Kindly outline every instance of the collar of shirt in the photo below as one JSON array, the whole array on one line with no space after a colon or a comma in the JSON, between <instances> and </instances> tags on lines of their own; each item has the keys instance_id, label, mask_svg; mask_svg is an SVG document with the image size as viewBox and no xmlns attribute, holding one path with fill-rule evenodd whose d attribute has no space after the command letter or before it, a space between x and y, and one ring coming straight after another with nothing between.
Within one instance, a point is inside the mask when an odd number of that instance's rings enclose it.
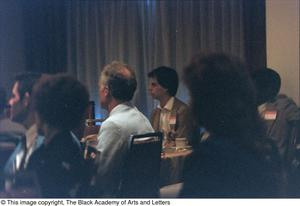
<instances>
[{"instance_id":1,"label":"collar of shirt","mask_svg":"<svg viewBox=\"0 0 300 206\"><path fill-rule=\"evenodd\" d=\"M125 102L121 103L114 107L109 114L109 116L111 116L117 113L125 111L131 108L135 108L135 106L130 102Z\"/></svg>"},{"instance_id":2,"label":"collar of shirt","mask_svg":"<svg viewBox=\"0 0 300 206\"><path fill-rule=\"evenodd\" d=\"M173 107L174 101L174 97L171 97L163 108L162 108L159 103L158 108L162 110L163 112L163 110L166 111L171 111Z\"/></svg>"},{"instance_id":3,"label":"collar of shirt","mask_svg":"<svg viewBox=\"0 0 300 206\"><path fill-rule=\"evenodd\" d=\"M38 129L36 124L33 124L27 131L25 135L26 137L26 145L27 149L28 149L33 146L33 145L38 134Z\"/></svg>"}]
</instances>

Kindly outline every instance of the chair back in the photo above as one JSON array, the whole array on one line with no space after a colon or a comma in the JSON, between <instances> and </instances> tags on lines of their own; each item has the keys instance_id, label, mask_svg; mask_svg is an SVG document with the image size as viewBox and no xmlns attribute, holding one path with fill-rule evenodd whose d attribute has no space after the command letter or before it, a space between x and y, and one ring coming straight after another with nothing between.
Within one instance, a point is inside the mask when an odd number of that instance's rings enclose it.
<instances>
[{"instance_id":1,"label":"chair back","mask_svg":"<svg viewBox=\"0 0 300 206\"><path fill-rule=\"evenodd\" d=\"M158 132L156 133L150 133L139 135L132 135L130 138L129 149L125 160L122 174L121 183L119 189L119 196L126 198L132 197L136 198L140 197L141 198L158 197L159 193L159 185L160 163L161 158L162 138L162 133Z\"/></svg>"}]
</instances>

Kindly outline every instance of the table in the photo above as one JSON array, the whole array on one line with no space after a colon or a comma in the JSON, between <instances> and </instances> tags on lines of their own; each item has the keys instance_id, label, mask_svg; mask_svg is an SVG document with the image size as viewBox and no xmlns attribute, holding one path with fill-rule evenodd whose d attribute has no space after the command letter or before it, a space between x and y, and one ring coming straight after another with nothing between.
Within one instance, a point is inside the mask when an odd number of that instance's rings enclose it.
<instances>
[{"instance_id":1,"label":"table","mask_svg":"<svg viewBox=\"0 0 300 206\"><path fill-rule=\"evenodd\" d=\"M168 185L161 188L160 189L160 198L176 198L178 197L183 186L183 183L175 183L177 184Z\"/></svg>"},{"instance_id":2,"label":"table","mask_svg":"<svg viewBox=\"0 0 300 206\"><path fill-rule=\"evenodd\" d=\"M163 153L162 154L161 160L160 177L160 186L162 187L168 185L179 183L183 181L183 175L184 163L187 157L192 153L192 149L173 149L175 150L170 150Z\"/></svg>"}]
</instances>

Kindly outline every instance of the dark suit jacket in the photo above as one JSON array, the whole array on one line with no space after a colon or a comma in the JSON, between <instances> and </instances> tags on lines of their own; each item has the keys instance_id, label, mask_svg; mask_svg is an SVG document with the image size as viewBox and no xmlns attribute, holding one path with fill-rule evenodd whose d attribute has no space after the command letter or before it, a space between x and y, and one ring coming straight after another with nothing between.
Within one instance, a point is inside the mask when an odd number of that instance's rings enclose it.
<instances>
[{"instance_id":1,"label":"dark suit jacket","mask_svg":"<svg viewBox=\"0 0 300 206\"><path fill-rule=\"evenodd\" d=\"M184 103L175 97L173 107L171 112L171 116L176 116L176 120L175 129L176 137L182 138L186 138L189 136L191 129L191 123L189 119L189 115L188 106ZM151 116L151 123L155 131L159 131L159 127L160 117L161 110L158 108L156 108L153 112Z\"/></svg>"},{"instance_id":2,"label":"dark suit jacket","mask_svg":"<svg viewBox=\"0 0 300 206\"><path fill-rule=\"evenodd\" d=\"M293 143L297 142L298 143L300 139L299 133L300 112L299 108L293 100L284 95L278 95L275 100L276 101L265 103L265 110L261 112L261 114L267 127L267 136L272 139L273 139L277 146L279 150L281 156L284 161L291 161L290 153L290 149L294 147ZM273 118L267 119L265 115L269 112L273 112Z\"/></svg>"},{"instance_id":3,"label":"dark suit jacket","mask_svg":"<svg viewBox=\"0 0 300 206\"><path fill-rule=\"evenodd\" d=\"M40 185L41 192L43 197L61 198L72 197L71 193L76 192L75 188L82 182L82 178L85 178L84 172L84 168L83 157L80 145L78 141L73 137L69 131L65 131L57 134L53 138L50 143L46 147L44 144L37 149L32 155L30 160L28 164L28 170L33 170L36 172L38 181Z\"/></svg>"}]
</instances>

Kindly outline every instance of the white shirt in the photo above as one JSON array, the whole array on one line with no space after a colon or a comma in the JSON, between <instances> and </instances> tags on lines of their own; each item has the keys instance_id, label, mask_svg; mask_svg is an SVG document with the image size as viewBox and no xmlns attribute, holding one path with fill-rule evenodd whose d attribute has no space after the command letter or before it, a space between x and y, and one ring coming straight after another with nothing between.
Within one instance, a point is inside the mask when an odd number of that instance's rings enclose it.
<instances>
[{"instance_id":1,"label":"white shirt","mask_svg":"<svg viewBox=\"0 0 300 206\"><path fill-rule=\"evenodd\" d=\"M130 139L130 135L137 134L142 134L152 132L154 131L148 119L135 107L131 104L127 102L117 105L110 113L108 118L102 123L98 136L98 141L97 150L101 153L96 159L96 163L98 166L97 172L97 176L92 180L91 184L96 186L96 189L102 197L114 197L117 193L121 178L121 173L125 155L128 149L128 144Z\"/></svg>"},{"instance_id":2,"label":"white shirt","mask_svg":"<svg viewBox=\"0 0 300 206\"><path fill-rule=\"evenodd\" d=\"M16 169L19 170L21 165L21 162L25 155L26 155L25 158L24 167L26 167L28 163L28 161L30 157L34 150L34 144L36 139L38 135L37 130L37 126L38 125L34 124L26 131L25 137L26 135L26 148L27 152L28 153L24 154L24 151L23 151L16 155Z\"/></svg>"}]
</instances>

